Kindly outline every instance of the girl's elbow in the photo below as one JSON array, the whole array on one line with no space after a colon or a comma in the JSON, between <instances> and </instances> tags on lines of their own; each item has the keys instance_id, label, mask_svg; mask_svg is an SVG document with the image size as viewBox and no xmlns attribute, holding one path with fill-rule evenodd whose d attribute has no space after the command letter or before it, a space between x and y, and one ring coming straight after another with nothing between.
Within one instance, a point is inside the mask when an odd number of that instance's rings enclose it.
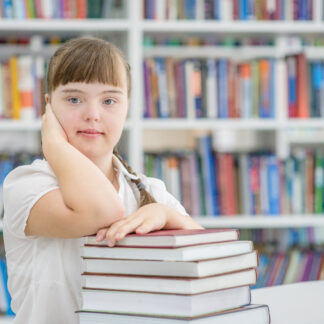
<instances>
[{"instance_id":1,"label":"girl's elbow","mask_svg":"<svg viewBox=\"0 0 324 324\"><path fill-rule=\"evenodd\" d=\"M122 203L121 202L117 202L114 204L110 204L102 207L101 211L99 212L100 214L100 218L101 218L104 225L105 226L109 226L113 223L123 218L124 218L125 213L125 209Z\"/></svg>"}]
</instances>

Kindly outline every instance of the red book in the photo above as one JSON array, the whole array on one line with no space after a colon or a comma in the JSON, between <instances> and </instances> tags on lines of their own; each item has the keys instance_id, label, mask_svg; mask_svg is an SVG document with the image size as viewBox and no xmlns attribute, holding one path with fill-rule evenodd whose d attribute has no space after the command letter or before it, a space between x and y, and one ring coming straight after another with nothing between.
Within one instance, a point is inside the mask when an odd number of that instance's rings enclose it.
<instances>
[{"instance_id":1,"label":"red book","mask_svg":"<svg viewBox=\"0 0 324 324\"><path fill-rule=\"evenodd\" d=\"M237 118L239 117L238 112L236 108L235 97L236 92L235 87L235 70L236 68L234 63L233 62L229 62L228 67L228 82L229 90L228 94L229 114L229 118Z\"/></svg>"},{"instance_id":2,"label":"red book","mask_svg":"<svg viewBox=\"0 0 324 324\"><path fill-rule=\"evenodd\" d=\"M116 246L158 247L172 247L170 248L201 244L212 243L229 241L238 240L239 236L239 231L236 229L198 229L196 230L161 230L142 235L136 234L130 234L118 242L117 242ZM98 242L97 243L95 235L86 237L85 244L94 245L107 245L106 241Z\"/></svg>"},{"instance_id":3,"label":"red book","mask_svg":"<svg viewBox=\"0 0 324 324\"><path fill-rule=\"evenodd\" d=\"M38 18L44 18L43 12L42 9L42 1L40 0L35 0L35 4L36 16Z\"/></svg>"},{"instance_id":4,"label":"red book","mask_svg":"<svg viewBox=\"0 0 324 324\"><path fill-rule=\"evenodd\" d=\"M296 56L296 65L297 85L296 89L297 101L297 117L302 118L309 118L310 116L309 98L308 83L308 72L307 63L305 55L302 53L297 55Z\"/></svg>"},{"instance_id":5,"label":"red book","mask_svg":"<svg viewBox=\"0 0 324 324\"><path fill-rule=\"evenodd\" d=\"M82 19L88 18L87 17L87 1L85 0L77 0L77 4L76 8L77 14L77 18Z\"/></svg>"}]
</instances>

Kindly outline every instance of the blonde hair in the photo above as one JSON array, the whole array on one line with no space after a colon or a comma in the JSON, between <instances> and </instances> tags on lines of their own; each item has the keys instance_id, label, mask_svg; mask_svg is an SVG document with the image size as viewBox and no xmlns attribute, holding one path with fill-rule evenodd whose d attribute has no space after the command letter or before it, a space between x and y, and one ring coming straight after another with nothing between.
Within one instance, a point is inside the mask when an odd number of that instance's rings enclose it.
<instances>
[{"instance_id":1,"label":"blonde hair","mask_svg":"<svg viewBox=\"0 0 324 324\"><path fill-rule=\"evenodd\" d=\"M122 68L126 72L127 88L128 97L130 97L131 91L131 76L130 67L124 55L116 46L105 40L93 37L82 37L71 39L58 48L50 60L48 66L46 83L47 89L47 93L51 94L59 85L64 85L70 82L84 82L88 83L95 82L121 87L123 82L121 71ZM130 180L136 185L140 193L140 199L138 207L157 202L154 198L144 187L140 179L136 180ZM136 175L127 163L118 153L117 149L114 147L114 154L131 174Z\"/></svg>"}]
</instances>

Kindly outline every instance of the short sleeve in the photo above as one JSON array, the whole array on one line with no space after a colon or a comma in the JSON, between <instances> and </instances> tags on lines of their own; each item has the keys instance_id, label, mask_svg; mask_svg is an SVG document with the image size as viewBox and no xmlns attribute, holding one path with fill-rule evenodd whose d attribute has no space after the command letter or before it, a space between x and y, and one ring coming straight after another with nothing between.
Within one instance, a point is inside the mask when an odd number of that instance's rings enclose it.
<instances>
[{"instance_id":1,"label":"short sleeve","mask_svg":"<svg viewBox=\"0 0 324 324\"><path fill-rule=\"evenodd\" d=\"M168 192L165 185L163 181L159 179L151 177L147 177L142 175L141 178L146 187L146 189L150 192L157 202L162 203L171 207L180 213L185 215L189 215L188 214L185 209L182 205L172 194Z\"/></svg>"},{"instance_id":2,"label":"short sleeve","mask_svg":"<svg viewBox=\"0 0 324 324\"><path fill-rule=\"evenodd\" d=\"M15 236L22 238L27 238L24 232L27 220L31 209L38 200L44 195L50 191L59 188L58 182L56 177L49 165L45 160L35 160L31 165L21 166L16 168L8 174L4 182L3 187L4 215L4 221L9 231Z\"/></svg>"}]
</instances>

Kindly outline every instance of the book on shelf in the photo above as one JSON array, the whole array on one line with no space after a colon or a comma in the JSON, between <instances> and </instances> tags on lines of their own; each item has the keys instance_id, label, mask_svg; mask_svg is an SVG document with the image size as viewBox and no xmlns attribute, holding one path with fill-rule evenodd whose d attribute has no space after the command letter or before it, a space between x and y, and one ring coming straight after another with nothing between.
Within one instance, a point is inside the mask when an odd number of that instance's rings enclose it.
<instances>
[{"instance_id":1,"label":"book on shelf","mask_svg":"<svg viewBox=\"0 0 324 324\"><path fill-rule=\"evenodd\" d=\"M231 241L219 243L197 245L175 248L167 248L123 247L123 246L111 248L107 246L99 245L86 245L82 247L82 256L88 258L102 258L125 259L135 259L158 260L181 261L189 261L225 257L223 256L237 255L250 252L253 250L253 245L251 241Z\"/></svg>"},{"instance_id":2,"label":"book on shelf","mask_svg":"<svg viewBox=\"0 0 324 324\"><path fill-rule=\"evenodd\" d=\"M118 291L112 290L90 289L86 288L82 289L82 310L93 310L135 314L173 316L181 316L185 317L198 316L214 312L227 310L243 306L250 304L250 290L248 286L238 287L192 295L169 294L155 293L136 291Z\"/></svg>"},{"instance_id":3,"label":"book on shelf","mask_svg":"<svg viewBox=\"0 0 324 324\"><path fill-rule=\"evenodd\" d=\"M98 18L113 18L120 17L122 12L122 1L110 0L56 0L52 1L44 0L19 0L15 1L7 0L3 0L3 10L1 10L1 18L12 19L75 19Z\"/></svg>"},{"instance_id":4,"label":"book on shelf","mask_svg":"<svg viewBox=\"0 0 324 324\"><path fill-rule=\"evenodd\" d=\"M324 109L322 97L323 97L324 81L324 65L321 59L307 61L306 55L303 51L297 54L287 56L286 61L286 67L288 78L287 82L288 104L288 117L293 118L307 118L311 117L316 118L324 117Z\"/></svg>"},{"instance_id":5,"label":"book on shelf","mask_svg":"<svg viewBox=\"0 0 324 324\"><path fill-rule=\"evenodd\" d=\"M324 156L321 148L294 148L286 159L279 158L271 152L231 153L221 153L212 151L212 143L208 134L196 141L197 150L193 151L184 151L156 153L146 152L146 161L150 160L151 176L163 179L168 178L169 169L159 167L171 157L178 160L177 166L179 170L177 191L179 191L182 202L189 214L194 215L224 216L241 214L250 215L270 215L277 216L281 214L323 214L324 188ZM183 169L190 170L191 178L184 181L185 174ZM217 206L217 213L212 213L210 201ZM210 160L210 150L214 158ZM173 188L166 186L172 192ZM145 163L144 169L148 168Z\"/></svg>"},{"instance_id":6,"label":"book on shelf","mask_svg":"<svg viewBox=\"0 0 324 324\"><path fill-rule=\"evenodd\" d=\"M238 63L226 58L216 59L175 59L171 57L163 58L155 58L149 57L144 59L143 67L145 108L144 113L144 118L187 118L191 119L208 118L274 118L274 71L275 61L271 59L255 59L250 62Z\"/></svg>"},{"instance_id":7,"label":"book on shelf","mask_svg":"<svg viewBox=\"0 0 324 324\"><path fill-rule=\"evenodd\" d=\"M212 276L195 278L183 277L143 276L137 275L107 274L83 273L82 276L82 286L93 289L102 289L124 291L139 291L148 292L161 293L184 294L188 294L192 295L210 291L257 284L256 283L257 277L255 268L243 270Z\"/></svg>"},{"instance_id":8,"label":"book on shelf","mask_svg":"<svg viewBox=\"0 0 324 324\"><path fill-rule=\"evenodd\" d=\"M95 322L99 322L115 324L126 324L130 323L139 324L183 324L187 323L204 324L237 324L241 323L258 324L269 324L270 320L269 309L267 305L250 305L241 307L228 311L219 312L201 316L191 317L164 317L157 315L153 316L141 315L123 314L104 312L78 311L80 319L80 324L91 324Z\"/></svg>"},{"instance_id":9,"label":"book on shelf","mask_svg":"<svg viewBox=\"0 0 324 324\"><path fill-rule=\"evenodd\" d=\"M311 0L303 0L299 1L287 0L279 0L270 2L262 1L254 1L250 2L246 0L239 0L235 1L229 0L218 0L188 1L178 2L163 0L144 0L144 18L156 20L177 20L181 19L192 20L214 20L227 22L235 20L245 21L276 20L285 20L289 21L296 20L312 20L316 13L316 8Z\"/></svg>"},{"instance_id":10,"label":"book on shelf","mask_svg":"<svg viewBox=\"0 0 324 324\"><path fill-rule=\"evenodd\" d=\"M40 56L33 57L32 55L21 55L17 56L12 56L8 59L2 60L0 64L0 92L4 95L0 99L0 118L7 118L27 120L34 120L42 115L44 108L43 90L44 88L44 75L46 67L44 58Z\"/></svg>"},{"instance_id":11,"label":"book on shelf","mask_svg":"<svg viewBox=\"0 0 324 324\"><path fill-rule=\"evenodd\" d=\"M164 230L156 231L141 235L137 234L129 234L124 238L116 243L115 246L130 246L161 247L178 247L206 243L210 243L239 240L239 233L237 229L198 229L196 230ZM85 244L94 245L107 245L105 240L101 242L96 242L96 235L87 236L85 240Z\"/></svg>"},{"instance_id":12,"label":"book on shelf","mask_svg":"<svg viewBox=\"0 0 324 324\"><path fill-rule=\"evenodd\" d=\"M260 254L260 260L258 268L258 280L256 284L253 288L258 288L292 283L296 282L305 281L319 280L323 279L324 268L323 264L324 256L322 252L316 250L314 251L309 250L305 251L299 250L295 248L294 250L287 252L278 252L270 254Z\"/></svg>"}]
</instances>

